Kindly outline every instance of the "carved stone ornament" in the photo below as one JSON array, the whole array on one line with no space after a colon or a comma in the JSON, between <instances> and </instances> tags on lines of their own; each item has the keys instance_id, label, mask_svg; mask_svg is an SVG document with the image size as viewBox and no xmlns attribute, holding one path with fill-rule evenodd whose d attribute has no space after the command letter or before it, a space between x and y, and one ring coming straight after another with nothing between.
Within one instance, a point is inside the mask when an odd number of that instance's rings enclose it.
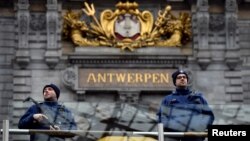
<instances>
[{"instance_id":1,"label":"carved stone ornament","mask_svg":"<svg viewBox=\"0 0 250 141\"><path fill-rule=\"evenodd\" d=\"M62 72L62 82L68 87L72 89L75 89L75 87L77 79L77 69L73 67L70 67L68 68Z\"/></svg>"},{"instance_id":2,"label":"carved stone ornament","mask_svg":"<svg viewBox=\"0 0 250 141\"><path fill-rule=\"evenodd\" d=\"M225 18L224 14L211 14L210 17L209 27L211 31L216 32L224 30L225 26Z\"/></svg>"},{"instance_id":3,"label":"carved stone ornament","mask_svg":"<svg viewBox=\"0 0 250 141\"><path fill-rule=\"evenodd\" d=\"M235 69L240 62L239 59L235 58L226 58L225 62L226 62L227 65L230 70L235 70Z\"/></svg>"},{"instance_id":4,"label":"carved stone ornament","mask_svg":"<svg viewBox=\"0 0 250 141\"><path fill-rule=\"evenodd\" d=\"M113 11L109 9L105 10L101 12L99 20L95 15L95 9L93 4L89 4L84 1L85 7L82 12L78 12L68 11L64 16L63 33L65 37L71 39L75 45L84 47L88 46L105 46L121 48L122 50L127 49L132 51L136 48L150 46L173 47L179 47L185 44L190 41L191 37L191 19L189 13L180 13L178 17L174 16L171 12L171 6L167 5L165 9L158 12L158 16L155 21L152 13L146 10L141 12L138 8L138 4L135 2L130 2L119 2L116 5L116 10ZM83 15L82 16L83 12L94 20L92 23L88 24L82 19Z\"/></svg>"},{"instance_id":5,"label":"carved stone ornament","mask_svg":"<svg viewBox=\"0 0 250 141\"><path fill-rule=\"evenodd\" d=\"M21 0L23 1L18 1L18 7L17 5L18 10L17 15L17 24L18 32L17 36L18 42L18 47L16 53L16 61L18 65L19 65L21 69L25 69L29 64L30 62L30 58L29 41L29 28L30 18L30 14L28 10L29 6L29 2L25 0Z\"/></svg>"},{"instance_id":6,"label":"carved stone ornament","mask_svg":"<svg viewBox=\"0 0 250 141\"><path fill-rule=\"evenodd\" d=\"M46 18L45 14L41 13L31 13L31 17L30 26L31 30L36 31L41 31L46 29L46 20L45 16Z\"/></svg>"},{"instance_id":7,"label":"carved stone ornament","mask_svg":"<svg viewBox=\"0 0 250 141\"><path fill-rule=\"evenodd\" d=\"M207 58L199 58L198 61L198 63L202 70L206 70L208 66L211 62L211 60Z\"/></svg>"}]
</instances>

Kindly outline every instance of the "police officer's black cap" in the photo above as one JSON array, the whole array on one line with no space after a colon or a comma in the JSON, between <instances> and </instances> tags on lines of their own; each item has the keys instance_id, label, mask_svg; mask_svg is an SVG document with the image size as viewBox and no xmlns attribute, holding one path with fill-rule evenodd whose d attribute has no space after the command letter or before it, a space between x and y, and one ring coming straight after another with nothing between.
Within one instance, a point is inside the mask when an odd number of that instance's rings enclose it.
<instances>
[{"instance_id":1,"label":"police officer's black cap","mask_svg":"<svg viewBox=\"0 0 250 141\"><path fill-rule=\"evenodd\" d=\"M179 74L185 74L187 78L188 81L189 79L187 72L183 70L178 70L176 71L172 74L172 76L173 84L176 85L176 79Z\"/></svg>"},{"instance_id":2,"label":"police officer's black cap","mask_svg":"<svg viewBox=\"0 0 250 141\"><path fill-rule=\"evenodd\" d=\"M58 99L60 95L60 90L56 85L51 83L52 84L45 85L43 89L43 93L45 89L45 88L50 87L55 91L57 98Z\"/></svg>"}]
</instances>

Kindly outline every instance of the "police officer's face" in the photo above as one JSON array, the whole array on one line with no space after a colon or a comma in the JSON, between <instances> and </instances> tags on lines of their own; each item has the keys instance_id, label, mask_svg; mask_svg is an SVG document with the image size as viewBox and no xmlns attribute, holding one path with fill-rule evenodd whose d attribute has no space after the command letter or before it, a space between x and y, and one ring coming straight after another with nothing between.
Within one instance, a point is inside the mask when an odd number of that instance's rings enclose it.
<instances>
[{"instance_id":1,"label":"police officer's face","mask_svg":"<svg viewBox=\"0 0 250 141\"><path fill-rule=\"evenodd\" d=\"M43 94L45 102L46 101L57 101L56 93L55 92L53 88L51 87L46 87L44 90Z\"/></svg>"},{"instance_id":2,"label":"police officer's face","mask_svg":"<svg viewBox=\"0 0 250 141\"><path fill-rule=\"evenodd\" d=\"M184 74L179 74L176 78L176 86L179 87L186 87L188 83L187 78L188 77Z\"/></svg>"}]
</instances>

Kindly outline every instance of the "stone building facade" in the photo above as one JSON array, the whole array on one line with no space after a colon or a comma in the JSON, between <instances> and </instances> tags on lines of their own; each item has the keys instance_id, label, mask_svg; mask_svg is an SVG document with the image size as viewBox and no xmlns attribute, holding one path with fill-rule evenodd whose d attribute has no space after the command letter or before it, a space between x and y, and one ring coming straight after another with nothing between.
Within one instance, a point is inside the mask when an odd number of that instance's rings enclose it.
<instances>
[{"instance_id":1,"label":"stone building facade","mask_svg":"<svg viewBox=\"0 0 250 141\"><path fill-rule=\"evenodd\" d=\"M0 2L0 104L1 108L0 113L0 120L6 119L10 119L11 123L11 127L16 128L18 120L27 107L22 101L29 96L42 101L42 87L48 83L54 83L60 86L62 92L60 100L74 103L81 102L97 102L101 100L105 103L113 103L117 101L136 104L141 103L147 103L151 104L153 108L156 108L163 96L170 92L173 86L165 89L163 87L141 88L131 86L131 88L117 87L119 88L111 87L100 89L81 89L78 83L79 79L79 75L76 71L80 68L94 69L129 69L137 71L143 71L148 69L173 70L177 68L182 68L186 69L191 73L192 85L193 88L203 92L208 100L210 104L250 104L250 18L249 14L250 1L246 0L173 0L166 1L156 0L150 0L146 1L140 0L136 1L142 9L148 9L155 15L169 3L172 7L172 11L188 11L192 18L192 41L185 47L161 47L142 48L138 49L134 52L122 52L120 49L107 47L77 47L70 42L63 39L61 35L62 29L63 15L67 9L81 9L83 4L82 0L4 0ZM90 1L93 2L97 11L109 8L113 8L118 1L114 0L109 0L104 3L100 0ZM24 136L18 137L11 137L15 140L24 140L28 138Z\"/></svg>"}]
</instances>

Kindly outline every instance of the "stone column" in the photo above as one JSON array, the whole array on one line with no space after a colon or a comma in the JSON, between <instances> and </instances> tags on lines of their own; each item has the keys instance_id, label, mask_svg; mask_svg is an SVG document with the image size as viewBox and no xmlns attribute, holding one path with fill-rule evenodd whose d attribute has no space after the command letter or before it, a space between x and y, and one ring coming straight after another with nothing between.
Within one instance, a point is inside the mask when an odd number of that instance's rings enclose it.
<instances>
[{"instance_id":1,"label":"stone column","mask_svg":"<svg viewBox=\"0 0 250 141\"><path fill-rule=\"evenodd\" d=\"M242 75L242 71L237 70L237 66L239 66L240 62L238 39L239 34L238 33L238 26L237 24L238 20L237 11L238 13L238 8L237 1L235 0L226 0L225 3L225 12L226 40L226 45L225 62L229 68L229 72L225 72L225 79L228 80L229 84L225 86L226 90L226 94L229 94L232 102L243 102L244 99L243 94Z\"/></svg>"},{"instance_id":2,"label":"stone column","mask_svg":"<svg viewBox=\"0 0 250 141\"><path fill-rule=\"evenodd\" d=\"M19 0L17 6L17 37L18 45L16 53L16 61L19 66L23 69L25 69L30 62L30 58L29 43L29 24L30 20L29 5L29 0Z\"/></svg>"},{"instance_id":3,"label":"stone column","mask_svg":"<svg viewBox=\"0 0 250 141\"><path fill-rule=\"evenodd\" d=\"M209 46L208 40L209 38L209 15L208 10L209 6L208 4L208 0L198 0L197 3L197 22L198 38L198 42L197 59L198 63L203 71L204 70L208 67L207 66L211 63L211 58Z\"/></svg>"},{"instance_id":4,"label":"stone column","mask_svg":"<svg viewBox=\"0 0 250 141\"><path fill-rule=\"evenodd\" d=\"M226 11L225 15L226 25L226 48L225 61L230 70L234 70L239 63L240 61L239 57L240 57L239 53L238 36L238 30L237 21L238 17L237 14L238 10L237 1L235 0L226 0L225 7Z\"/></svg>"},{"instance_id":5,"label":"stone column","mask_svg":"<svg viewBox=\"0 0 250 141\"><path fill-rule=\"evenodd\" d=\"M47 23L46 22L47 28L47 46L45 54L45 60L50 69L54 69L57 64L58 64L60 55L59 52L58 39L59 41L59 18L58 13L59 7L58 9L58 4L57 0L47 0L47 11L46 15Z\"/></svg>"}]
</instances>

